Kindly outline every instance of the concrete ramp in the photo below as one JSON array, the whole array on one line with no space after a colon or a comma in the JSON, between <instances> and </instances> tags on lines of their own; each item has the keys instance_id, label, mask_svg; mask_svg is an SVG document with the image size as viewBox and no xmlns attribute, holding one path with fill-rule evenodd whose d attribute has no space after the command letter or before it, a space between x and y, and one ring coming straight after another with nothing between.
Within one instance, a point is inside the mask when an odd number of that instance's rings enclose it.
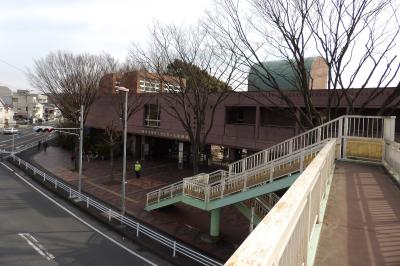
<instances>
[{"instance_id":1,"label":"concrete ramp","mask_svg":"<svg viewBox=\"0 0 400 266\"><path fill-rule=\"evenodd\" d=\"M320 238L314 265L400 265L400 190L394 183L392 179L381 165L346 162L337 162Z\"/></svg>"}]
</instances>

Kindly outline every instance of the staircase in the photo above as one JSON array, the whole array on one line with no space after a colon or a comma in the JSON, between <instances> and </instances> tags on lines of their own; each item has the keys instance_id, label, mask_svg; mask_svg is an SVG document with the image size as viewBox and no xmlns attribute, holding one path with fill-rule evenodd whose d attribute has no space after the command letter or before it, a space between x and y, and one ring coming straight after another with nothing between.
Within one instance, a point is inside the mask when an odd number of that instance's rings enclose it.
<instances>
[{"instance_id":1,"label":"staircase","mask_svg":"<svg viewBox=\"0 0 400 266\"><path fill-rule=\"evenodd\" d=\"M342 116L285 141L233 163L229 164L228 171L220 170L207 174L199 174L154 191L147 194L146 210L152 210L174 204L180 201L205 210L210 210L250 199L288 187L313 159L329 140L336 139L336 154L338 159L343 153L355 157L362 155L364 159L379 160L382 155L384 117L362 116ZM363 147L369 151L359 151L354 149L352 143L364 141Z\"/></svg>"},{"instance_id":2,"label":"staircase","mask_svg":"<svg viewBox=\"0 0 400 266\"><path fill-rule=\"evenodd\" d=\"M253 224L256 225L264 218L277 202L281 198L274 193L269 193L264 195L248 200L235 204L235 207L251 221L253 221ZM252 214L252 208L255 211Z\"/></svg>"}]
</instances>

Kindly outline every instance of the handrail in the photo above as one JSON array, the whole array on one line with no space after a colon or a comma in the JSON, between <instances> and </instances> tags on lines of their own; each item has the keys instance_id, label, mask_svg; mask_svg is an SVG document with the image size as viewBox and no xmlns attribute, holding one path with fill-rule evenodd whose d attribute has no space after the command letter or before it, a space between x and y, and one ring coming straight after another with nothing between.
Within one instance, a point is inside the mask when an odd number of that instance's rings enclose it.
<instances>
[{"instance_id":1,"label":"handrail","mask_svg":"<svg viewBox=\"0 0 400 266\"><path fill-rule=\"evenodd\" d=\"M399 182L400 184L400 143L393 141L386 141L385 144L385 149L383 161L385 166L391 170L396 176L397 182Z\"/></svg>"},{"instance_id":2,"label":"handrail","mask_svg":"<svg viewBox=\"0 0 400 266\"><path fill-rule=\"evenodd\" d=\"M285 141L272 146L264 150L237 161L228 165L228 172L221 170L215 171L209 174L202 173L195 176L189 177L183 179L183 194L189 196L202 200L208 201L213 199L213 194L220 193L220 198L226 195L238 192L238 191L226 193L222 187L231 186L234 182L239 183L246 179L246 176L253 175L259 172L266 171L271 168L272 169L278 165L282 165L282 161L287 159L292 162L299 159L299 154L312 150L316 147L323 148L320 145L331 139L338 139L339 151L345 150L347 143L341 139L356 138L372 138L381 139L384 137L385 121L388 117L378 116L364 116L350 115L348 116L342 116L317 127L302 133ZM299 166L298 170L302 171L304 167ZM246 182L244 182L244 189L247 189ZM275 178L271 178L271 182ZM236 179L241 178L241 180Z\"/></svg>"},{"instance_id":3,"label":"handrail","mask_svg":"<svg viewBox=\"0 0 400 266\"><path fill-rule=\"evenodd\" d=\"M268 154L272 151L278 151L278 153L285 151L289 152L293 152L293 144L294 140L301 140L305 145L306 140L305 136L309 136L308 139L314 138L316 136L310 136L310 132L311 133L318 132L320 128L326 127L333 124L339 121L344 117L339 117L319 126L304 132L298 135L279 143L272 146L266 149L256 153L247 157L234 162L228 165L229 173L232 173L232 171L238 170L239 167L234 167L239 164L244 165L246 161L251 160L251 158L255 158L260 157L264 158L261 163L266 163L269 159Z\"/></svg>"},{"instance_id":4,"label":"handrail","mask_svg":"<svg viewBox=\"0 0 400 266\"><path fill-rule=\"evenodd\" d=\"M197 182L195 179L184 179L183 184L183 195L195 198L207 202L218 199L256 187L273 181L283 176L286 176L296 172L302 172L306 165L305 158L316 154L321 149L322 149L326 141L324 141L301 150L294 153L292 155L281 158L257 168L252 169L244 173L237 174L232 177L222 179L210 184ZM261 172L268 172L268 174L261 177L259 177ZM283 168L284 172L280 173Z\"/></svg>"},{"instance_id":5,"label":"handrail","mask_svg":"<svg viewBox=\"0 0 400 266\"><path fill-rule=\"evenodd\" d=\"M67 184L35 167L31 164L12 154L10 158L20 166L25 167L26 170L31 170L34 175L38 175L42 177L42 182L48 182L54 185L55 188L61 189L67 193L70 199L78 198L81 202L85 203L87 208L92 207L102 213L105 213L110 221L114 219L120 222L136 232L137 238L141 233L163 245L172 249L172 254L175 258L177 252L203 265L222 265L221 263L198 252L177 241L151 229L145 225L127 216L121 214L118 210L109 207L83 193L81 193Z\"/></svg>"},{"instance_id":6,"label":"handrail","mask_svg":"<svg viewBox=\"0 0 400 266\"><path fill-rule=\"evenodd\" d=\"M158 202L161 200L172 198L178 195L182 194L182 188L183 180L176 182L167 186L161 188L157 190L147 193L146 201L146 205L148 205L152 203Z\"/></svg>"},{"instance_id":7,"label":"handrail","mask_svg":"<svg viewBox=\"0 0 400 266\"><path fill-rule=\"evenodd\" d=\"M270 160L283 155L289 154L294 151L314 143L318 143L323 140L326 139L344 136L356 136L382 138L384 116L368 116L348 115L339 117L284 141L259 152L239 160L228 165L229 173L242 172L260 164L266 163ZM363 136L365 132L368 136ZM370 119L371 123L372 128L370 128ZM374 127L374 122L376 123L375 128ZM374 131L377 134L374 136Z\"/></svg>"},{"instance_id":8,"label":"handrail","mask_svg":"<svg viewBox=\"0 0 400 266\"><path fill-rule=\"evenodd\" d=\"M331 139L324 147L306 170L301 175L272 209L263 220L247 238L224 265L299 265L306 264L307 260L308 245L312 229L318 218L320 205L322 199L325 195L325 188L334 169L334 165L336 141Z\"/></svg>"},{"instance_id":9,"label":"handrail","mask_svg":"<svg viewBox=\"0 0 400 266\"><path fill-rule=\"evenodd\" d=\"M253 206L254 204L255 211L260 218L264 218L271 210L279 200L280 198L274 193L269 193L255 198L254 201ZM263 200L262 198L267 198Z\"/></svg>"}]
</instances>

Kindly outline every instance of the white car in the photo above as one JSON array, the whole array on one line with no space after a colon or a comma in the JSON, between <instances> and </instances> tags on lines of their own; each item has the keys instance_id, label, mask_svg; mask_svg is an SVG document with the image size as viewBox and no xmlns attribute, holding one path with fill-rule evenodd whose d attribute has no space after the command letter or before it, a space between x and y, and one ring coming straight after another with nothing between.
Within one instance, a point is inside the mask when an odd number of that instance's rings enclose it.
<instances>
[{"instance_id":1,"label":"white car","mask_svg":"<svg viewBox=\"0 0 400 266\"><path fill-rule=\"evenodd\" d=\"M8 128L4 128L3 130L3 134L14 134L18 133L18 129L14 128L15 127L10 127Z\"/></svg>"}]
</instances>

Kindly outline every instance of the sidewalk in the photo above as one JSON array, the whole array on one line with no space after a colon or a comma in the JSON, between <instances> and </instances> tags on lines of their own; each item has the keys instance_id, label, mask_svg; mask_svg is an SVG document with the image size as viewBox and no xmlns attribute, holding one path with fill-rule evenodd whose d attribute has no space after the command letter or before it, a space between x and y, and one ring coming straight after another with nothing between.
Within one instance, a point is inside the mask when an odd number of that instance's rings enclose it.
<instances>
[{"instance_id":1,"label":"sidewalk","mask_svg":"<svg viewBox=\"0 0 400 266\"><path fill-rule=\"evenodd\" d=\"M315 261L315 265L327 266L332 265L400 265L400 195L398 187L393 183L389 175L382 166L358 163L342 162L337 162L330 194L327 205Z\"/></svg>"},{"instance_id":2,"label":"sidewalk","mask_svg":"<svg viewBox=\"0 0 400 266\"><path fill-rule=\"evenodd\" d=\"M177 163L169 160L156 162L149 160L141 161L142 169L141 178L136 180L133 168L134 159L127 157L126 209L129 214L155 227L160 231L168 234L182 241L200 249L223 261L227 260L248 235L249 221L233 207L224 207L221 214L221 238L217 243L209 244L201 241L201 235L208 235L210 218L209 213L184 204L180 204L149 212L144 210L147 193L161 187L181 180L192 175L192 169L186 169L178 170ZM121 206L121 199L122 159L114 161L114 180L109 177L110 172L109 161L103 161L99 160L83 163L82 187L84 191L118 208ZM74 185L78 185L78 173L73 171L73 165L70 157L70 153L59 148L50 146L46 152L42 151L32 156L33 161L45 168L50 172L69 183ZM217 169L215 167L201 168L201 172L210 172Z\"/></svg>"}]
</instances>

